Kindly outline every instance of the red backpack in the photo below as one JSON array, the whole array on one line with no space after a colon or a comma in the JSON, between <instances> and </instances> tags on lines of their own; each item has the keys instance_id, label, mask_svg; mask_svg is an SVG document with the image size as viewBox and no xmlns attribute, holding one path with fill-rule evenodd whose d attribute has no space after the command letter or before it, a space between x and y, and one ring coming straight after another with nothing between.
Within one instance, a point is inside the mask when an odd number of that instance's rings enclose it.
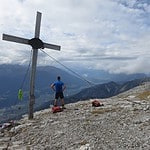
<instances>
[{"instance_id":1,"label":"red backpack","mask_svg":"<svg viewBox=\"0 0 150 150\"><path fill-rule=\"evenodd\" d=\"M63 109L59 106L53 106L52 108L52 112L55 113L63 111Z\"/></svg>"}]
</instances>

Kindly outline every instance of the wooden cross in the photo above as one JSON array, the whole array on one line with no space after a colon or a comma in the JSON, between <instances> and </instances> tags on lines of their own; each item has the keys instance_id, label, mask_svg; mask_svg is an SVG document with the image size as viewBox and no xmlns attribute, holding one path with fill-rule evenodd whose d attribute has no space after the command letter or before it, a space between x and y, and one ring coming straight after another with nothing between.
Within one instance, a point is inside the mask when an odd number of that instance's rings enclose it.
<instances>
[{"instance_id":1,"label":"wooden cross","mask_svg":"<svg viewBox=\"0 0 150 150\"><path fill-rule=\"evenodd\" d=\"M34 38L30 39L26 39L21 37L12 36L12 35L3 34L3 35L2 39L7 41L16 42L18 43L31 45L33 50L32 57L32 67L30 81L30 86L29 103L29 110L28 119L33 119L33 107L35 100L34 89L35 85L35 81L36 67L37 63L38 49L43 48L47 48L56 50L60 50L61 47L60 46L51 44L45 43L41 40L39 38L40 34L40 30L41 20L42 13L38 12L37 11L36 21L35 30L35 34Z\"/></svg>"}]
</instances>

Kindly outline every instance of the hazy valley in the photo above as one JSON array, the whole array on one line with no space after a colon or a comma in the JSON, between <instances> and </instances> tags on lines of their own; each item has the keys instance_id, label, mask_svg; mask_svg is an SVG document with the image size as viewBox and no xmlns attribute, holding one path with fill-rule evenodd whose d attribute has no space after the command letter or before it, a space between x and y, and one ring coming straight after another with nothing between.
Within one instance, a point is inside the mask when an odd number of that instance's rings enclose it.
<instances>
[{"instance_id":1,"label":"hazy valley","mask_svg":"<svg viewBox=\"0 0 150 150\"><path fill-rule=\"evenodd\" d=\"M130 89L142 83L146 80L150 80L144 74L124 75L116 75L111 75L108 73L100 71L99 73L93 70L85 70L85 72L89 76L85 79L92 81L92 82L97 81L96 84L90 84L83 80L82 78L77 77L70 73L61 69L50 66L41 67L43 66L37 68L37 72L35 89L35 93L36 99L34 109L39 110L47 108L53 103L54 97L54 92L50 89L49 85L55 81L58 75L62 76L62 79L65 83L67 87L65 94L65 99L66 103L71 103L92 98L105 98L113 96ZM26 74L27 66L11 65L0 65L0 84L1 82L0 91L0 123L4 122L8 120L20 118L24 114L28 112L29 90L29 73L28 73L24 81L25 74ZM23 92L23 100L18 100L17 96L19 88L22 88ZM82 77L83 70L77 73L81 73L81 77ZM133 79L140 78L138 81ZM134 81L128 81L132 80Z\"/></svg>"}]
</instances>

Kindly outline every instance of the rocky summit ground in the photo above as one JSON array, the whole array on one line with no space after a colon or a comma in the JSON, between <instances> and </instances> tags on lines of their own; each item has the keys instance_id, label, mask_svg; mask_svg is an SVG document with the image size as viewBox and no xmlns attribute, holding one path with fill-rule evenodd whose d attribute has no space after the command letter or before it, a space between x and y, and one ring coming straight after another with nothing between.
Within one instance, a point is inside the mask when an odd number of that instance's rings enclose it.
<instances>
[{"instance_id":1,"label":"rocky summit ground","mask_svg":"<svg viewBox=\"0 0 150 150\"><path fill-rule=\"evenodd\" d=\"M52 113L51 108L41 111L34 113L34 120L28 120L26 115L22 119L17 122L19 125L1 130L0 135L0 149L5 150L5 149L12 150L149 150L150 148L150 83L146 83L133 89L114 97L101 100L98 100L105 105L100 107L92 107L91 103L93 100L82 101L72 104L65 105L68 108L61 112L54 114Z\"/></svg>"}]
</instances>

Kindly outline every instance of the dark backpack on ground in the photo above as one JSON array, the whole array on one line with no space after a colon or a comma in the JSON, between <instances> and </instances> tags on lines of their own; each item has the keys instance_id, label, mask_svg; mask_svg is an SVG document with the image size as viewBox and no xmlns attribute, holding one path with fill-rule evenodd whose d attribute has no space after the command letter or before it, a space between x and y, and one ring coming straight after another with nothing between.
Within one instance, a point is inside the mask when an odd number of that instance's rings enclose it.
<instances>
[{"instance_id":1,"label":"dark backpack on ground","mask_svg":"<svg viewBox=\"0 0 150 150\"><path fill-rule=\"evenodd\" d=\"M95 107L103 106L105 105L101 103L97 100L93 100L95 101L92 101L92 106Z\"/></svg>"}]
</instances>

